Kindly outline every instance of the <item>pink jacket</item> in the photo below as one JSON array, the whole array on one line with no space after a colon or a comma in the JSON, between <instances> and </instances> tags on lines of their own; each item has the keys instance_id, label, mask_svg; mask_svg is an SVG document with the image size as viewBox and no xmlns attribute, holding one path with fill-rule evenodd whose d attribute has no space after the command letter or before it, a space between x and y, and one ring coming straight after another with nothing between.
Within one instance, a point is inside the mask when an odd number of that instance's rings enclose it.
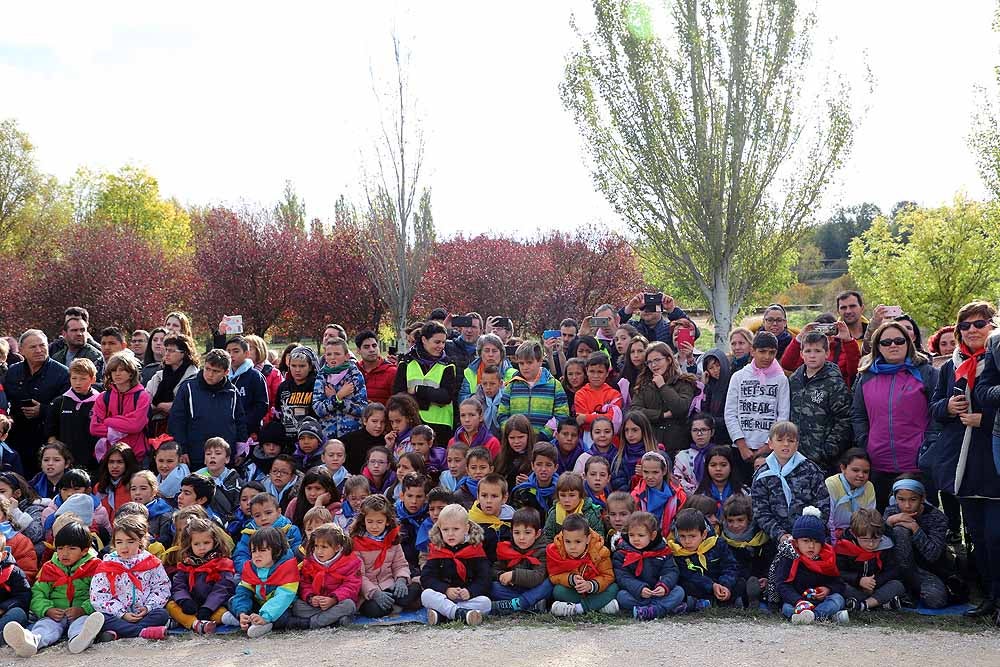
<instances>
[{"instance_id":1,"label":"pink jacket","mask_svg":"<svg viewBox=\"0 0 1000 667\"><path fill-rule=\"evenodd\" d=\"M304 560L300 567L299 597L308 603L314 595L334 597L339 601L350 600L357 602L363 579L362 572L362 560L356 555L352 553L347 555L342 555L327 566L323 566L311 556Z\"/></svg>"},{"instance_id":2,"label":"pink jacket","mask_svg":"<svg viewBox=\"0 0 1000 667\"><path fill-rule=\"evenodd\" d=\"M142 461L147 449L145 430L147 424L151 399L140 384L123 394L113 387L107 390L94 402L91 415L90 434L102 438L109 437L109 428L124 436L119 439L128 444L136 455L137 460Z\"/></svg>"},{"instance_id":3,"label":"pink jacket","mask_svg":"<svg viewBox=\"0 0 1000 667\"><path fill-rule=\"evenodd\" d=\"M389 547L384 563L377 569L372 569L379 552L375 551L361 551L355 550L354 553L361 558L363 565L363 576L361 584L362 599L371 599L376 592L392 588L396 578L403 577L409 580L410 576L410 569L401 545L397 544Z\"/></svg>"}]
</instances>

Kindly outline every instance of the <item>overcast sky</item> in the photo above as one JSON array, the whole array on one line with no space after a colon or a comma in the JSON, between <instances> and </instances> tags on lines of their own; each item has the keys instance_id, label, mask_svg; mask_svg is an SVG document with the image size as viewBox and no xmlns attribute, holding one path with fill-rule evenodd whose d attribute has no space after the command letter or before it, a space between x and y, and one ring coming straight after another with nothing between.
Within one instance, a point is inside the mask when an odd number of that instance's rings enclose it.
<instances>
[{"instance_id":1,"label":"overcast sky","mask_svg":"<svg viewBox=\"0 0 1000 667\"><path fill-rule=\"evenodd\" d=\"M330 219L339 193L357 194L363 151L369 149L378 123L369 71L387 75L391 54L390 32L395 28L412 52L412 79L427 138L427 183L433 187L433 209L439 232L529 231L537 227L566 229L591 220L618 227L616 216L593 188L577 132L558 95L565 59L576 41L568 22L573 11L586 22L591 5L581 0L516 1L503 3L435 2L200 3L16 3L5 7L0 32L0 118L13 117L37 144L40 168L67 180L78 166L114 170L128 161L145 166L159 179L162 193L188 203L274 202L287 178L293 181L311 216ZM992 86L998 39L992 29L993 1L841 0L820 2L817 59L844 73L856 91L865 91L864 60L877 80L850 160L825 202L825 208L873 200L886 211L900 198L934 206L948 201L959 189L979 197L984 192L965 142L976 103L975 84Z\"/></svg>"}]
</instances>

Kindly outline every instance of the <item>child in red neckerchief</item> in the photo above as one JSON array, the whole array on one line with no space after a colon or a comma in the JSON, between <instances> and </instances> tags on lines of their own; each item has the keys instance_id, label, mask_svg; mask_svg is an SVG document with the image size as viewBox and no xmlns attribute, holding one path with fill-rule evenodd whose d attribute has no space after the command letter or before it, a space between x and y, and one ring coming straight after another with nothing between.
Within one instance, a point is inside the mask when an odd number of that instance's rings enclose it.
<instances>
[{"instance_id":1,"label":"child in red neckerchief","mask_svg":"<svg viewBox=\"0 0 1000 667\"><path fill-rule=\"evenodd\" d=\"M618 592L610 552L604 545L603 536L592 530L583 515L571 514L565 518L561 531L546 549L547 567L550 580L554 586L551 612L557 616L581 615L589 611L615 615L620 610L616 598Z\"/></svg>"},{"instance_id":2,"label":"child in red neckerchief","mask_svg":"<svg viewBox=\"0 0 1000 667\"><path fill-rule=\"evenodd\" d=\"M496 549L497 559L493 566L495 580L491 584L492 614L502 615L524 611L546 611L548 599L552 592L552 585L547 576L545 551L547 543L543 535L539 511L533 507L523 507L515 512L511 520L512 540L498 542Z\"/></svg>"},{"instance_id":3,"label":"child in red neckerchief","mask_svg":"<svg viewBox=\"0 0 1000 667\"><path fill-rule=\"evenodd\" d=\"M658 520L652 514L645 512L634 512L628 517L619 548L612 556L616 581L620 588L616 598L621 610L640 620L651 620L687 610L686 592L679 584L679 571L671 548L660 533Z\"/></svg>"},{"instance_id":4,"label":"child in red neckerchief","mask_svg":"<svg viewBox=\"0 0 1000 667\"><path fill-rule=\"evenodd\" d=\"M400 542L400 530L393 503L383 494L374 494L365 498L358 509L350 530L353 541L353 550L363 562L363 579L361 583L361 603L359 609L360 614L372 618L384 617L392 613L395 604L406 610L419 609L420 586L411 581L410 567Z\"/></svg>"},{"instance_id":5,"label":"child in red neckerchief","mask_svg":"<svg viewBox=\"0 0 1000 667\"><path fill-rule=\"evenodd\" d=\"M902 574L895 557L892 539L884 534L884 518L875 508L860 508L852 516L849 528L837 542L834 549L837 555L837 562L845 588L846 607L848 611L867 611L882 607L897 609L902 607L901 598L906 592L901 579Z\"/></svg>"},{"instance_id":6,"label":"child in red neckerchief","mask_svg":"<svg viewBox=\"0 0 1000 667\"><path fill-rule=\"evenodd\" d=\"M299 595L293 604L289 629L313 629L343 624L349 621L357 609L357 601L362 581L362 562L352 551L352 542L340 527L331 522L319 526L310 534L306 548L308 555L301 565Z\"/></svg>"},{"instance_id":7,"label":"child in red neckerchief","mask_svg":"<svg viewBox=\"0 0 1000 667\"><path fill-rule=\"evenodd\" d=\"M840 623L847 623L849 619L843 596L844 588L837 565L836 556L831 546L825 542L826 532L820 511L812 505L803 509L803 514L793 523L792 542L795 558L779 557L775 567L777 590L782 603L782 612L794 624L810 624L816 619L828 619Z\"/></svg>"},{"instance_id":8,"label":"child in red neckerchief","mask_svg":"<svg viewBox=\"0 0 1000 667\"><path fill-rule=\"evenodd\" d=\"M491 567L483 545L483 528L469 519L468 511L456 503L445 507L439 515L437 522L430 531L427 559L420 576L424 590L421 596L421 602L427 609L428 625L434 625L443 620L459 620L468 625L479 625L491 609L491 601L488 596L491 583Z\"/></svg>"},{"instance_id":9,"label":"child in red neckerchief","mask_svg":"<svg viewBox=\"0 0 1000 667\"><path fill-rule=\"evenodd\" d=\"M173 621L197 634L213 634L227 609L225 605L235 592L236 582L234 563L230 558L233 543L221 526L210 520L192 516L187 522L181 534L180 548L181 552L177 570L172 579L171 601L167 603L167 611Z\"/></svg>"}]
</instances>

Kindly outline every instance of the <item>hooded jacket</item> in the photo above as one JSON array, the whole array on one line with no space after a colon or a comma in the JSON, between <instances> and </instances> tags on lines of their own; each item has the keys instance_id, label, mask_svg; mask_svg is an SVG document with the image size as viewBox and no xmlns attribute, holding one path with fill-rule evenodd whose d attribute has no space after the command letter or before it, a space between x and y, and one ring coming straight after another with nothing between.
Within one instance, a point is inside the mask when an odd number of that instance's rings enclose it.
<instances>
[{"instance_id":1,"label":"hooded jacket","mask_svg":"<svg viewBox=\"0 0 1000 667\"><path fill-rule=\"evenodd\" d=\"M228 605L229 611L237 617L242 613L250 614L256 603L259 607L258 614L271 624L285 613L295 600L299 585L297 564L292 549L285 552L273 566L268 568L257 568L248 560L240 571L242 579ZM261 581L268 582L273 576L274 580L269 583L256 586L247 579L251 572Z\"/></svg>"},{"instance_id":2,"label":"hooded jacket","mask_svg":"<svg viewBox=\"0 0 1000 667\"><path fill-rule=\"evenodd\" d=\"M720 584L738 596L740 591L735 590L739 571L739 564L725 539L711 534L700 546L696 553L691 553L672 540L670 543L679 572L679 580L686 593L700 599L714 599L713 584Z\"/></svg>"},{"instance_id":3,"label":"hooded jacket","mask_svg":"<svg viewBox=\"0 0 1000 667\"><path fill-rule=\"evenodd\" d=\"M527 416L533 427L542 439L551 440L553 432L550 422L556 422L569 416L569 407L565 391L559 381L555 379L547 369L541 368L537 381L532 386L519 372L505 384L498 413L499 424L501 429L512 414L523 414Z\"/></svg>"},{"instance_id":4,"label":"hooded jacket","mask_svg":"<svg viewBox=\"0 0 1000 667\"><path fill-rule=\"evenodd\" d=\"M455 587L466 588L471 598L488 595L491 587L491 564L483 551L479 552L484 555L461 558L465 568L465 577L461 576L453 559L449 558L432 558L434 548L430 548L428 558L421 571L420 582L424 589L445 593L448 588ZM439 536L435 537L434 530L431 534L431 545L446 552L457 553L468 547L477 547L482 546L480 530L470 527L466 541L455 546L450 546L441 542Z\"/></svg>"},{"instance_id":5,"label":"hooded jacket","mask_svg":"<svg viewBox=\"0 0 1000 667\"><path fill-rule=\"evenodd\" d=\"M828 361L812 377L808 377L805 365L800 366L789 378L789 388L790 404L789 419L799 427L799 451L826 471L834 470L842 454L851 446L853 435L851 427L852 396L836 364ZM847 347L856 347L852 344Z\"/></svg>"},{"instance_id":6,"label":"hooded jacket","mask_svg":"<svg viewBox=\"0 0 1000 667\"><path fill-rule=\"evenodd\" d=\"M806 458L793 470L787 476L786 481L790 488L792 497L790 506L785 497L780 478L776 476L761 477L761 471L766 470L766 466L759 469L753 481L750 494L753 499L754 519L759 527L773 540L778 540L782 535L791 533L795 520L801 515L804 508L811 505L819 509L824 525L829 521L830 501L823 471L813 462Z\"/></svg>"},{"instance_id":7,"label":"hooded jacket","mask_svg":"<svg viewBox=\"0 0 1000 667\"><path fill-rule=\"evenodd\" d=\"M715 359L720 365L719 379L715 379L709 376L704 388L704 396L702 402L702 410L712 415L715 420L715 429L713 441L718 444L730 444L731 440L725 422L725 407L729 385L732 373L730 359L720 348L713 348L702 355L699 361L703 370L708 359Z\"/></svg>"},{"instance_id":8,"label":"hooded jacket","mask_svg":"<svg viewBox=\"0 0 1000 667\"><path fill-rule=\"evenodd\" d=\"M875 577L877 588L893 580L899 580L902 574L894 554L894 546L891 538L884 534L874 552L878 557L870 557L862 551L866 559L860 559L850 552L861 550L854 535L848 530L833 548L837 555L837 564L842 580L854 588L860 588L860 578L865 577Z\"/></svg>"},{"instance_id":9,"label":"hooded jacket","mask_svg":"<svg viewBox=\"0 0 1000 667\"><path fill-rule=\"evenodd\" d=\"M147 551L142 550L135 556L126 560L121 559L116 552L109 553L104 559L103 567L108 564L119 564L130 570L141 586L136 586L131 577L125 574L111 574L103 572L99 568L92 578L90 587L92 604L95 610L119 617L140 607L145 607L150 610L164 608L171 595L171 582L158 558ZM149 559L156 561L150 569L137 571L133 569ZM114 579L114 592L110 580Z\"/></svg>"},{"instance_id":10,"label":"hooded jacket","mask_svg":"<svg viewBox=\"0 0 1000 667\"><path fill-rule=\"evenodd\" d=\"M139 383L123 393L113 386L101 394L94 403L91 415L90 434L99 438L108 438L109 442L123 442L129 445L138 460L142 462L147 450L147 443L145 429L149 419L150 396ZM125 435L117 441L112 431Z\"/></svg>"},{"instance_id":11,"label":"hooded jacket","mask_svg":"<svg viewBox=\"0 0 1000 667\"><path fill-rule=\"evenodd\" d=\"M248 435L243 404L238 398L233 384L226 377L214 385L207 385L202 371L197 376L180 384L170 412L168 431L191 458L191 468L198 469L204 465L204 442L211 437L221 437L231 444L246 441Z\"/></svg>"},{"instance_id":12,"label":"hooded jacket","mask_svg":"<svg viewBox=\"0 0 1000 667\"><path fill-rule=\"evenodd\" d=\"M601 534L592 530L589 534L589 540L586 553L596 570L596 574L588 571L585 576L589 580L597 582L598 588L594 593L604 591L615 582L615 572L610 552L604 544L604 540ZM557 556L563 559L569 558L565 548L563 534L559 532L547 549L549 578L553 585L573 588L572 580L583 575L584 566L569 572L556 572L553 560Z\"/></svg>"},{"instance_id":13,"label":"hooded jacket","mask_svg":"<svg viewBox=\"0 0 1000 667\"><path fill-rule=\"evenodd\" d=\"M241 572L245 563L250 562L250 548L249 543L251 535L255 534L259 528L255 522L251 521L246 528L242 529L240 538L233 552L233 559L236 572ZM284 533L290 545L290 552L294 553L302 543L302 534L299 528L282 514L271 526Z\"/></svg>"}]
</instances>

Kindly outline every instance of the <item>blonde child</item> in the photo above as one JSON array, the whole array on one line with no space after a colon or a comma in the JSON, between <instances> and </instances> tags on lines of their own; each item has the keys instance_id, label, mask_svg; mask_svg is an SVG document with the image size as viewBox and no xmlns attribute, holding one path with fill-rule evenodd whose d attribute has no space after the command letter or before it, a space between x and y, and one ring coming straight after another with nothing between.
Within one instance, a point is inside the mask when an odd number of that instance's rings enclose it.
<instances>
[{"instance_id":1,"label":"blonde child","mask_svg":"<svg viewBox=\"0 0 1000 667\"><path fill-rule=\"evenodd\" d=\"M103 631L112 633L115 639L139 637L152 640L166 639L168 616L165 606L170 597L170 581L160 560L145 549L149 525L139 516L122 516L117 519L113 533L113 552L107 555L92 578L90 586L91 602L95 610L104 613Z\"/></svg>"},{"instance_id":2,"label":"blonde child","mask_svg":"<svg viewBox=\"0 0 1000 667\"><path fill-rule=\"evenodd\" d=\"M299 574L298 563L292 554L288 541L283 533L272 525L258 530L249 539L250 558L240 571L240 582L228 604L228 610L220 618L225 625L237 626L251 638L256 638L267 634L272 630L286 627L291 616L290 608L296 598L299 585Z\"/></svg>"},{"instance_id":3,"label":"blonde child","mask_svg":"<svg viewBox=\"0 0 1000 667\"><path fill-rule=\"evenodd\" d=\"M150 470L141 470L133 475L130 484L131 501L144 505L148 512L150 542L159 542L163 527L170 522L174 511L173 507L158 495L159 490L155 475Z\"/></svg>"},{"instance_id":4,"label":"blonde child","mask_svg":"<svg viewBox=\"0 0 1000 667\"><path fill-rule=\"evenodd\" d=\"M421 584L424 588L420 598L427 611L428 625L434 625L443 620L459 620L468 625L479 625L484 615L489 613L492 604L488 596L491 583L491 568L482 544L483 534L479 525L470 520L468 512L461 505L452 504L442 510L435 525L430 531L427 561L421 572Z\"/></svg>"},{"instance_id":5,"label":"blonde child","mask_svg":"<svg viewBox=\"0 0 1000 667\"><path fill-rule=\"evenodd\" d=\"M221 526L210 520L192 517L181 532L180 560L172 580L171 599L166 608L171 620L197 634L213 634L226 611L225 605L235 592L236 583L234 563L229 557L232 547L232 542Z\"/></svg>"},{"instance_id":6,"label":"blonde child","mask_svg":"<svg viewBox=\"0 0 1000 667\"><path fill-rule=\"evenodd\" d=\"M410 582L410 568L399 540L400 530L392 502L382 494L368 496L361 504L350 531L353 542L353 550L364 563L364 578L361 584L361 604L359 610L361 614L370 618L378 618L390 614L395 603L408 611L419 607L420 587Z\"/></svg>"},{"instance_id":7,"label":"blonde child","mask_svg":"<svg viewBox=\"0 0 1000 667\"><path fill-rule=\"evenodd\" d=\"M314 529L307 542L308 557L301 564L298 597L292 604L292 615L287 626L291 629L312 629L345 624L357 610L357 600L361 587L363 566L359 557L352 553L352 542L340 527L332 523L326 523Z\"/></svg>"},{"instance_id":8,"label":"blonde child","mask_svg":"<svg viewBox=\"0 0 1000 667\"><path fill-rule=\"evenodd\" d=\"M344 484L350 473L345 466L347 451L344 443L340 440L334 438L327 441L324 446L321 459L323 464L319 467L323 469L330 475L338 489L342 490Z\"/></svg>"}]
</instances>

